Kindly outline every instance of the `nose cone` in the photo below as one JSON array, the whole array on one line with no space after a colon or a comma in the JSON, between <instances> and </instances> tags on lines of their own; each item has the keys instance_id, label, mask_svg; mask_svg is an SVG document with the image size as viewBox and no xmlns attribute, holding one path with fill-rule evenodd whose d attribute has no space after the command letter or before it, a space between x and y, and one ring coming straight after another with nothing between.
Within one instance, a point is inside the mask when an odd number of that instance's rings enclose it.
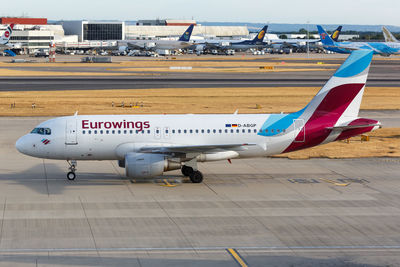
<instances>
[{"instance_id":1,"label":"nose cone","mask_svg":"<svg viewBox=\"0 0 400 267\"><path fill-rule=\"evenodd\" d=\"M18 139L15 145L17 150L21 153L28 155L28 143L27 138L26 136L22 136L22 137Z\"/></svg>"}]
</instances>

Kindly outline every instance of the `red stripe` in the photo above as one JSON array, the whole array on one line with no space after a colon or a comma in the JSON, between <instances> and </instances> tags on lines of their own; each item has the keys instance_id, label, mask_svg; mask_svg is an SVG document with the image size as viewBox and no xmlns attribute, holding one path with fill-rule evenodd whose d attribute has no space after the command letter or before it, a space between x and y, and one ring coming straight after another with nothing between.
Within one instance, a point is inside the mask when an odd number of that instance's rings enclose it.
<instances>
[{"instance_id":1,"label":"red stripe","mask_svg":"<svg viewBox=\"0 0 400 267\"><path fill-rule=\"evenodd\" d=\"M287 147L283 153L289 152L314 146L321 144L329 135L332 131L325 128L333 127L343 113L364 86L364 84L345 84L333 88L329 91L305 125L305 142L293 142ZM299 135L294 139L303 139L298 136L303 133L300 132Z\"/></svg>"}]
</instances>

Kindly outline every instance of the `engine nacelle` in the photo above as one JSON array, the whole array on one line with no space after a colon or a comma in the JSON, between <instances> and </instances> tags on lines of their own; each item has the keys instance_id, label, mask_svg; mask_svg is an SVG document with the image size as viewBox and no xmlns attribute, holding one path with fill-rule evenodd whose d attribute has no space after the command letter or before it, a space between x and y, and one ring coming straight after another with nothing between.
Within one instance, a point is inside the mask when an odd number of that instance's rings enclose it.
<instances>
[{"instance_id":1,"label":"engine nacelle","mask_svg":"<svg viewBox=\"0 0 400 267\"><path fill-rule=\"evenodd\" d=\"M181 164L177 162L168 161L163 154L141 153L137 153L133 152L131 153L127 153L125 157L125 163L124 165L127 177L134 178L142 179L147 178L151 178L160 175L162 175L164 171L179 169L181 166Z\"/></svg>"}]
</instances>

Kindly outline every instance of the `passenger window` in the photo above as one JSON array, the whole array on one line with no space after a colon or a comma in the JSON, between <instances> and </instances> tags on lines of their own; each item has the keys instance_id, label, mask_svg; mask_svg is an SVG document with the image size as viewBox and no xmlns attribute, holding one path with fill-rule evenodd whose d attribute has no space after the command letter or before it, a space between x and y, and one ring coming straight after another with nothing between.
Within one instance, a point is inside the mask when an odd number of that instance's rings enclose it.
<instances>
[{"instance_id":1,"label":"passenger window","mask_svg":"<svg viewBox=\"0 0 400 267\"><path fill-rule=\"evenodd\" d=\"M144 134L145 132L146 131L142 130L141 133Z\"/></svg>"},{"instance_id":2,"label":"passenger window","mask_svg":"<svg viewBox=\"0 0 400 267\"><path fill-rule=\"evenodd\" d=\"M205 132L203 128L201 131L201 133L204 133Z\"/></svg>"},{"instance_id":3,"label":"passenger window","mask_svg":"<svg viewBox=\"0 0 400 267\"><path fill-rule=\"evenodd\" d=\"M124 134L127 134L127 130L124 130Z\"/></svg>"},{"instance_id":4,"label":"passenger window","mask_svg":"<svg viewBox=\"0 0 400 267\"><path fill-rule=\"evenodd\" d=\"M245 133L245 129L242 129L242 133Z\"/></svg>"},{"instance_id":5,"label":"passenger window","mask_svg":"<svg viewBox=\"0 0 400 267\"><path fill-rule=\"evenodd\" d=\"M151 131L149 130L147 130L147 132L149 135Z\"/></svg>"},{"instance_id":6,"label":"passenger window","mask_svg":"<svg viewBox=\"0 0 400 267\"><path fill-rule=\"evenodd\" d=\"M248 133L251 133L251 129L248 129Z\"/></svg>"},{"instance_id":7,"label":"passenger window","mask_svg":"<svg viewBox=\"0 0 400 267\"><path fill-rule=\"evenodd\" d=\"M238 130L237 128L236 133L239 133L239 129Z\"/></svg>"},{"instance_id":8,"label":"passenger window","mask_svg":"<svg viewBox=\"0 0 400 267\"><path fill-rule=\"evenodd\" d=\"M129 134L133 134L133 130L128 131L131 133Z\"/></svg>"},{"instance_id":9,"label":"passenger window","mask_svg":"<svg viewBox=\"0 0 400 267\"><path fill-rule=\"evenodd\" d=\"M183 132L186 134L187 132L186 128Z\"/></svg>"},{"instance_id":10,"label":"passenger window","mask_svg":"<svg viewBox=\"0 0 400 267\"><path fill-rule=\"evenodd\" d=\"M274 131L275 130L271 129L271 133L274 133Z\"/></svg>"},{"instance_id":11,"label":"passenger window","mask_svg":"<svg viewBox=\"0 0 400 267\"><path fill-rule=\"evenodd\" d=\"M268 129L266 129L265 132L268 133Z\"/></svg>"},{"instance_id":12,"label":"passenger window","mask_svg":"<svg viewBox=\"0 0 400 267\"><path fill-rule=\"evenodd\" d=\"M225 133L228 133L228 129L225 129Z\"/></svg>"},{"instance_id":13,"label":"passenger window","mask_svg":"<svg viewBox=\"0 0 400 267\"><path fill-rule=\"evenodd\" d=\"M192 135L193 131L191 128L189 131Z\"/></svg>"},{"instance_id":14,"label":"passenger window","mask_svg":"<svg viewBox=\"0 0 400 267\"><path fill-rule=\"evenodd\" d=\"M285 133L286 131L286 129L284 129L281 131Z\"/></svg>"},{"instance_id":15,"label":"passenger window","mask_svg":"<svg viewBox=\"0 0 400 267\"><path fill-rule=\"evenodd\" d=\"M257 129L254 129L254 133L257 133Z\"/></svg>"},{"instance_id":16,"label":"passenger window","mask_svg":"<svg viewBox=\"0 0 400 267\"><path fill-rule=\"evenodd\" d=\"M86 132L87 131L83 130L82 133L85 134Z\"/></svg>"},{"instance_id":17,"label":"passenger window","mask_svg":"<svg viewBox=\"0 0 400 267\"><path fill-rule=\"evenodd\" d=\"M210 133L210 129L209 130L208 128L207 133Z\"/></svg>"},{"instance_id":18,"label":"passenger window","mask_svg":"<svg viewBox=\"0 0 400 267\"><path fill-rule=\"evenodd\" d=\"M169 132L168 129L167 130L166 128L165 133L169 134L167 133Z\"/></svg>"},{"instance_id":19,"label":"passenger window","mask_svg":"<svg viewBox=\"0 0 400 267\"><path fill-rule=\"evenodd\" d=\"M222 131L223 130L219 129L219 133L222 133Z\"/></svg>"},{"instance_id":20,"label":"passenger window","mask_svg":"<svg viewBox=\"0 0 400 267\"><path fill-rule=\"evenodd\" d=\"M109 134L109 130L106 130L106 134Z\"/></svg>"},{"instance_id":21,"label":"passenger window","mask_svg":"<svg viewBox=\"0 0 400 267\"><path fill-rule=\"evenodd\" d=\"M175 130L173 128L172 133L175 134Z\"/></svg>"},{"instance_id":22,"label":"passenger window","mask_svg":"<svg viewBox=\"0 0 400 267\"><path fill-rule=\"evenodd\" d=\"M115 134L115 130L112 130L112 134Z\"/></svg>"},{"instance_id":23,"label":"passenger window","mask_svg":"<svg viewBox=\"0 0 400 267\"><path fill-rule=\"evenodd\" d=\"M232 128L230 132L233 133L234 131Z\"/></svg>"},{"instance_id":24,"label":"passenger window","mask_svg":"<svg viewBox=\"0 0 400 267\"><path fill-rule=\"evenodd\" d=\"M103 130L100 130L100 134L103 134Z\"/></svg>"},{"instance_id":25,"label":"passenger window","mask_svg":"<svg viewBox=\"0 0 400 267\"><path fill-rule=\"evenodd\" d=\"M181 132L181 130L179 128L178 131L179 135Z\"/></svg>"},{"instance_id":26,"label":"passenger window","mask_svg":"<svg viewBox=\"0 0 400 267\"><path fill-rule=\"evenodd\" d=\"M94 134L97 134L97 130L94 130Z\"/></svg>"},{"instance_id":27,"label":"passenger window","mask_svg":"<svg viewBox=\"0 0 400 267\"><path fill-rule=\"evenodd\" d=\"M280 129L277 129L278 134L280 131Z\"/></svg>"},{"instance_id":28,"label":"passenger window","mask_svg":"<svg viewBox=\"0 0 400 267\"><path fill-rule=\"evenodd\" d=\"M199 133L199 130L197 129L194 131L197 133Z\"/></svg>"},{"instance_id":29,"label":"passenger window","mask_svg":"<svg viewBox=\"0 0 400 267\"><path fill-rule=\"evenodd\" d=\"M140 133L139 132L139 130L136 130L136 134Z\"/></svg>"},{"instance_id":30,"label":"passenger window","mask_svg":"<svg viewBox=\"0 0 400 267\"><path fill-rule=\"evenodd\" d=\"M91 130L90 131L89 129L88 134L91 134Z\"/></svg>"}]
</instances>

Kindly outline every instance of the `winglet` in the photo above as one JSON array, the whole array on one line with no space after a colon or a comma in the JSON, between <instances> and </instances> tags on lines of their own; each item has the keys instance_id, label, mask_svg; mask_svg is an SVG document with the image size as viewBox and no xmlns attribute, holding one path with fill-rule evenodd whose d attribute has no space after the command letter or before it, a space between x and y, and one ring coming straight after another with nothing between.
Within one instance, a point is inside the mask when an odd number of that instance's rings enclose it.
<instances>
[{"instance_id":1,"label":"winglet","mask_svg":"<svg viewBox=\"0 0 400 267\"><path fill-rule=\"evenodd\" d=\"M232 114L237 115L238 113L238 109Z\"/></svg>"},{"instance_id":2,"label":"winglet","mask_svg":"<svg viewBox=\"0 0 400 267\"><path fill-rule=\"evenodd\" d=\"M77 110L74 114L74 116L77 116L78 115L78 111Z\"/></svg>"}]
</instances>

